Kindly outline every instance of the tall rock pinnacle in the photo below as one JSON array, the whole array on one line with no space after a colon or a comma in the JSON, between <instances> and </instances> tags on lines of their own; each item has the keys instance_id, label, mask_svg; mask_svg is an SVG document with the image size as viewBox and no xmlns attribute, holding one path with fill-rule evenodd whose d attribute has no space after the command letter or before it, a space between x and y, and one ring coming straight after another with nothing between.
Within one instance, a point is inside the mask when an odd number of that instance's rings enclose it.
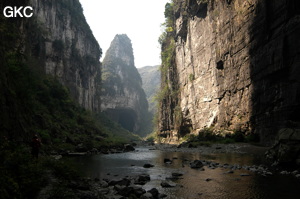
<instances>
[{"instance_id":1,"label":"tall rock pinnacle","mask_svg":"<svg viewBox=\"0 0 300 199\"><path fill-rule=\"evenodd\" d=\"M102 88L101 103L101 110L105 112L110 118L117 122L129 131L143 135L147 133L144 128L149 117L148 109L148 105L144 91L142 88L142 80L134 64L134 59L132 45L130 40L127 35L121 34L123 35L116 35L109 48L103 61L102 78L103 83Z\"/></svg>"}]
</instances>

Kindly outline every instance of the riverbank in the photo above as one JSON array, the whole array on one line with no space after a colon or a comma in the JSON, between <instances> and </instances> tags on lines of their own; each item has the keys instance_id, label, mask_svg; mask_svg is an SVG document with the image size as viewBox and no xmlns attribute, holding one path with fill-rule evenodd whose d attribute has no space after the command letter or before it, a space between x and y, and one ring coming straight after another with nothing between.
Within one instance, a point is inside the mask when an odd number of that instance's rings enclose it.
<instances>
[{"instance_id":1,"label":"riverbank","mask_svg":"<svg viewBox=\"0 0 300 199\"><path fill-rule=\"evenodd\" d=\"M74 198L141 198L145 199L156 198L197 198L201 197L208 198L218 198L222 197L239 198L247 198L256 197L260 194L256 189L252 189L251 183L260 183L256 186L263 186L263 184L271 184L270 186L277 186L278 183L293 184L288 187L282 186L292 193L299 189L294 188L299 182L298 178L300 177L298 171L282 171L271 168L254 159L263 154L267 148L243 143L237 143L233 144L213 144L210 146L200 146L196 148L179 147L170 145L137 146L135 151L124 153L118 153L91 155L87 156L73 157L74 163L81 168L84 173L82 178L70 180L64 180L60 179L53 184L65 186L59 186L58 195L70 195ZM231 193L226 190L233 189L239 187L238 193ZM46 191L37 198L48 199ZM53 186L53 192L58 186ZM219 190L219 195L213 190Z\"/></svg>"},{"instance_id":2,"label":"riverbank","mask_svg":"<svg viewBox=\"0 0 300 199\"><path fill-rule=\"evenodd\" d=\"M96 190L101 193L103 198L153 198L166 197L167 199L182 198L196 198L200 197L211 198L219 198L213 190L220 189L220 195L232 198L245 198L257 197L258 193L251 184L257 181L258 185L272 183L276 186L283 180L287 184L293 184L290 192L296 191L293 187L299 183L298 177L300 177L298 171L289 171L277 170L262 163L259 156L263 156L267 148L246 143L235 143L233 144L213 144L209 147L205 146L200 146L196 148L191 148L183 147L179 148L173 145L138 145L135 151L125 153L103 154L81 157L75 157L76 163L94 185L90 187L98 187ZM227 190L238 186L240 190L233 196ZM155 188L159 194L154 197L148 192ZM143 179L139 182L138 178ZM291 188L284 187L286 190ZM246 197L242 194L248 194Z\"/></svg>"},{"instance_id":3,"label":"riverbank","mask_svg":"<svg viewBox=\"0 0 300 199\"><path fill-rule=\"evenodd\" d=\"M221 153L235 153L259 155L264 155L269 148L270 147L258 146L260 145L255 145L248 143L241 143L223 144L215 143L217 144L212 144L209 146L186 147L181 147L180 145L176 145L158 144L153 147L153 149L168 151L188 152L192 153L197 152L204 154Z\"/></svg>"}]
</instances>

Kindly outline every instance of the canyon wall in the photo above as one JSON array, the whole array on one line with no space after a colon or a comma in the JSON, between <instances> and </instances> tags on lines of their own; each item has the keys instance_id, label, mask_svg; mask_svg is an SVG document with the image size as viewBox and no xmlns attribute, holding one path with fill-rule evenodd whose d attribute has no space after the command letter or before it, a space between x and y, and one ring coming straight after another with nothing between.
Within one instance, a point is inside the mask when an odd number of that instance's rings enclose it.
<instances>
[{"instance_id":1,"label":"canyon wall","mask_svg":"<svg viewBox=\"0 0 300 199\"><path fill-rule=\"evenodd\" d=\"M34 0L30 0L29 4L33 7L35 24L30 27L24 27L25 30L29 30L31 39L30 43L31 49L27 49L34 56L39 58L43 69L45 73L54 76L64 85L70 90L71 94L81 106L89 110L100 111L100 85L101 79L100 62L99 60L102 53L98 43L94 37L90 28L85 19L81 5L78 0L47 1Z\"/></svg>"},{"instance_id":2,"label":"canyon wall","mask_svg":"<svg viewBox=\"0 0 300 199\"><path fill-rule=\"evenodd\" d=\"M160 74L159 67L158 65L156 66L147 66L140 68L138 68L138 71L142 79L142 86L145 92L149 106L149 111L154 115L157 111L156 112L157 106L157 102L155 99L155 97L160 87Z\"/></svg>"},{"instance_id":3,"label":"canyon wall","mask_svg":"<svg viewBox=\"0 0 300 199\"><path fill-rule=\"evenodd\" d=\"M162 55L163 61L162 72L162 96L160 102L160 119L159 128L161 136L171 136L175 140L189 133L197 133L204 128L212 128L216 133L233 132L241 132L247 134L255 134L259 135L261 142L268 145L273 143L279 129L286 127L299 127L299 120L297 116L300 110L300 85L299 81L300 71L299 45L300 25L300 2L293 0L288 1L250 0L210 0L206 1L200 0L174 0L168 7L172 7L173 23L169 28L162 42ZM164 56L170 57L164 61Z\"/></svg>"}]
</instances>

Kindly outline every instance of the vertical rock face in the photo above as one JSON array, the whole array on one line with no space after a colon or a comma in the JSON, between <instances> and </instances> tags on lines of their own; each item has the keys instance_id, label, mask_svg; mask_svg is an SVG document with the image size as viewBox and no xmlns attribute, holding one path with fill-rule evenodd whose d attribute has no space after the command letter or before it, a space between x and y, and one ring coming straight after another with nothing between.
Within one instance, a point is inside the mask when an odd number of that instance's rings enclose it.
<instances>
[{"instance_id":1,"label":"vertical rock face","mask_svg":"<svg viewBox=\"0 0 300 199\"><path fill-rule=\"evenodd\" d=\"M142 85L143 88L145 92L149 106L149 111L153 114L155 114L157 106L155 101L154 103L154 98L158 91L160 86L160 75L159 66L144 66L146 67L138 68L138 71L142 79L143 84Z\"/></svg>"},{"instance_id":2,"label":"vertical rock face","mask_svg":"<svg viewBox=\"0 0 300 199\"><path fill-rule=\"evenodd\" d=\"M132 45L130 39L125 35L116 35L105 55L103 62L102 77L103 82L101 96L101 110L107 113L108 116L128 130L141 135L145 135L144 126L149 119L148 106L145 93L142 87L142 80L134 64L134 59Z\"/></svg>"},{"instance_id":3,"label":"vertical rock face","mask_svg":"<svg viewBox=\"0 0 300 199\"><path fill-rule=\"evenodd\" d=\"M277 131L281 128L291 125L296 126L300 124L297 115L300 110L299 96L300 85L299 81L300 73L299 44L300 26L300 3L296 1L270 1L248 0L216 1L176 0L173 5L174 17L174 27L173 38L175 42L173 56L174 62L164 75L162 87L173 84L177 85L178 94L172 97L165 97L161 102L161 118L160 129L162 133L170 130L181 135L188 133L196 133L201 129L207 127L213 127L216 131L227 130L231 131L236 130L248 133L259 133L262 142L269 145L274 141ZM179 125L175 125L174 115L177 111L180 117ZM165 52L167 47L162 46ZM172 100L176 105L171 105Z\"/></svg>"},{"instance_id":4,"label":"vertical rock face","mask_svg":"<svg viewBox=\"0 0 300 199\"><path fill-rule=\"evenodd\" d=\"M102 52L87 23L83 15L83 11L81 5L78 0L47 1L29 0L34 10L34 15L36 22L36 26L31 28L33 33L35 28L44 34L37 40L32 40L32 54L44 60L40 61L44 66L45 72L58 78L61 83L69 88L71 93L81 106L94 111L99 111L100 107L100 96L99 96L101 76L100 71L100 64L99 60Z\"/></svg>"}]
</instances>

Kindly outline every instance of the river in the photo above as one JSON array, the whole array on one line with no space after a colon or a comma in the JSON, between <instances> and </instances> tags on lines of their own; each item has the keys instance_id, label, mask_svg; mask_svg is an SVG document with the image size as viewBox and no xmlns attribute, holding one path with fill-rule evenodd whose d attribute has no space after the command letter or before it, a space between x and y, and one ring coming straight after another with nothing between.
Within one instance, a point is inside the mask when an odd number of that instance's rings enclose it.
<instances>
[{"instance_id":1,"label":"river","mask_svg":"<svg viewBox=\"0 0 300 199\"><path fill-rule=\"evenodd\" d=\"M247 154L227 153L204 155L198 152L183 152L156 150L149 150L149 147L139 147L133 152L110 154L102 154L89 156L77 157L73 159L78 167L86 177L104 179L120 179L129 176L135 176L145 173L150 175L151 181L142 186L144 189L149 190L156 187L160 193L166 194L168 199L192 199L196 198L217 199L273 199L299 198L300 194L300 180L291 175L283 175L272 171L273 175L267 176L263 176L245 169L237 169L229 173L230 168L218 167L211 168L204 166L204 170L190 168L189 162L195 160L204 160L222 164L246 166L247 165L258 165L262 162L260 157ZM170 184L177 186L170 188L164 188L160 186L161 182L167 179ZM173 173L182 173L183 175L178 179L169 180ZM154 164L154 167L148 168L142 167L146 163ZM163 162L166 158L172 160L171 164Z\"/></svg>"}]
</instances>

